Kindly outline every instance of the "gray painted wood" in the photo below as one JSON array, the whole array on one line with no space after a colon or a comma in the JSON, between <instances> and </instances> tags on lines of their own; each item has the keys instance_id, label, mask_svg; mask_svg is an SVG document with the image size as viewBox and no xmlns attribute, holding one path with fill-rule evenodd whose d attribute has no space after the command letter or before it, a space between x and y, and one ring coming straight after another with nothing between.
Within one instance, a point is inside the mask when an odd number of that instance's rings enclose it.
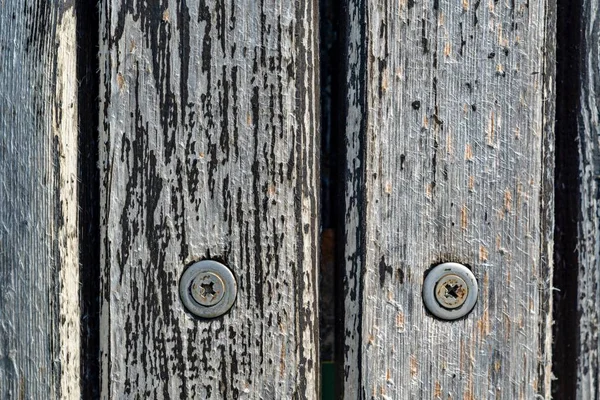
<instances>
[{"instance_id":1,"label":"gray painted wood","mask_svg":"<svg viewBox=\"0 0 600 400\"><path fill-rule=\"evenodd\" d=\"M316 279L318 239L318 147L317 13L314 2L244 1L233 2L169 1L162 4L113 1L101 2L101 133L100 164L101 172L102 279L101 298L101 374L102 398L142 398L255 399L317 398L318 380ZM228 315L211 321L194 319L184 311L178 296L178 281L187 264L206 258L218 259L229 265L238 279L238 300Z\"/></svg>"},{"instance_id":2,"label":"gray painted wood","mask_svg":"<svg viewBox=\"0 0 600 400\"><path fill-rule=\"evenodd\" d=\"M596 0L583 0L581 20L582 28L580 99L579 126L579 161L581 185L579 194L580 206L578 245L579 268L578 283L578 296L579 334L577 372L577 399L600 399L600 367L599 363L600 341L600 211L599 203L600 195L599 179L600 175L600 144L599 109L600 77L599 73L600 63L599 44L600 27L597 18L600 11L600 3Z\"/></svg>"},{"instance_id":3,"label":"gray painted wood","mask_svg":"<svg viewBox=\"0 0 600 400\"><path fill-rule=\"evenodd\" d=\"M347 83L345 121L347 162L345 200L345 305L344 398L403 399L411 398L474 399L496 398L517 399L550 398L551 369L551 329L553 125L554 2L550 1L420 1L352 0L347 2ZM420 295L425 272L434 264L451 260L470 266L480 283L480 295L474 311L465 319L453 322L437 321L426 312Z\"/></svg>"},{"instance_id":4,"label":"gray painted wood","mask_svg":"<svg viewBox=\"0 0 600 400\"><path fill-rule=\"evenodd\" d=\"M79 398L79 342L77 196L77 87L76 77L75 12L71 2L41 0L32 2L5 0L0 3L0 399L18 399Z\"/></svg>"}]
</instances>

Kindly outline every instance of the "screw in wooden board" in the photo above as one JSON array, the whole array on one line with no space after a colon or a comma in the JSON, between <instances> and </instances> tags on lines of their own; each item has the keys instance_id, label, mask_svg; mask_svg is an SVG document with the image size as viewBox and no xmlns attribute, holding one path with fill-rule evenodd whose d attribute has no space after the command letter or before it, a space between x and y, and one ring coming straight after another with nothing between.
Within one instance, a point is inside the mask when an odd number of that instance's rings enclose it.
<instances>
[{"instance_id":1,"label":"screw in wooden board","mask_svg":"<svg viewBox=\"0 0 600 400\"><path fill-rule=\"evenodd\" d=\"M189 312L201 318L214 318L225 314L233 305L237 296L237 284L232 272L225 265L213 260L203 260L192 265L184 271L179 284L179 292L182 303Z\"/></svg>"},{"instance_id":2,"label":"screw in wooden board","mask_svg":"<svg viewBox=\"0 0 600 400\"><path fill-rule=\"evenodd\" d=\"M191 284L191 294L194 300L196 300L200 305L208 307L216 305L223 299L225 286L222 279L216 274L212 272L202 272L195 277Z\"/></svg>"},{"instance_id":3,"label":"screw in wooden board","mask_svg":"<svg viewBox=\"0 0 600 400\"><path fill-rule=\"evenodd\" d=\"M471 270L461 264L451 262L447 262L436 266L430 270L425 279L423 287L423 295L424 305L430 313L439 318L445 320L453 320L461 318L470 313L476 304L478 295L478 287L476 279Z\"/></svg>"},{"instance_id":4,"label":"screw in wooden board","mask_svg":"<svg viewBox=\"0 0 600 400\"><path fill-rule=\"evenodd\" d=\"M446 274L437 283L435 289L435 295L436 299L441 306L448 309L454 309L463 305L468 297L469 289L467 283L459 276L455 274Z\"/></svg>"}]
</instances>

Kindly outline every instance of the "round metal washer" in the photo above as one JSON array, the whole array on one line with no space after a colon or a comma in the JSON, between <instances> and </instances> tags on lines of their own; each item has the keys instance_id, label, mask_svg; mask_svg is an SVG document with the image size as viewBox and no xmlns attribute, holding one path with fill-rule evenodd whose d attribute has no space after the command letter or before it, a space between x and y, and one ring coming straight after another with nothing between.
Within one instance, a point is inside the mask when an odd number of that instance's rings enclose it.
<instances>
[{"instance_id":1,"label":"round metal washer","mask_svg":"<svg viewBox=\"0 0 600 400\"><path fill-rule=\"evenodd\" d=\"M426 275L423 287L423 297L424 303L428 311L435 316L441 319L448 320L453 320L461 318L471 312L477 302L478 294L478 285L475 277L471 271L464 265L452 262L448 262L436 266ZM458 304L450 302L445 308L442 304L448 303L443 299L438 297L444 292L440 290L440 283L445 284L446 281L452 281L451 276L455 276L459 279L453 279L459 283L464 282L466 285L466 298Z\"/></svg>"},{"instance_id":2,"label":"round metal washer","mask_svg":"<svg viewBox=\"0 0 600 400\"><path fill-rule=\"evenodd\" d=\"M179 284L179 292L182 303L189 312L201 318L213 318L218 317L226 313L231 308L235 301L237 296L237 284L234 276L230 269L224 265L216 261L210 260L204 260L195 263L186 269L182 275ZM216 296L221 299L213 305L208 306L200 304L195 298L198 298L198 294L194 292L194 285L197 285L199 281L203 282L210 279L215 280L213 288L222 288L222 294Z\"/></svg>"}]
</instances>

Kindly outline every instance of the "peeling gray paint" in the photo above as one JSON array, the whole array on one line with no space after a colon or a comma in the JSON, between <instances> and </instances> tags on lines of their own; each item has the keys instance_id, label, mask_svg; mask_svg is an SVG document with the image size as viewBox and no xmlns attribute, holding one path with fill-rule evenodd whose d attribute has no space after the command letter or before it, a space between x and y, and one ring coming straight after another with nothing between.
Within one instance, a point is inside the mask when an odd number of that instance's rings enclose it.
<instances>
[{"instance_id":1,"label":"peeling gray paint","mask_svg":"<svg viewBox=\"0 0 600 400\"><path fill-rule=\"evenodd\" d=\"M317 398L318 389L317 296L318 190L318 81L317 10L312 2L205 2L171 1L160 3L106 1L101 2L101 195L102 199L101 378L103 398L140 397L163 398ZM201 259L217 259L230 267L238 280L238 301L227 315L211 321L195 319L185 312L178 295L178 281L186 265Z\"/></svg>"}]
</instances>

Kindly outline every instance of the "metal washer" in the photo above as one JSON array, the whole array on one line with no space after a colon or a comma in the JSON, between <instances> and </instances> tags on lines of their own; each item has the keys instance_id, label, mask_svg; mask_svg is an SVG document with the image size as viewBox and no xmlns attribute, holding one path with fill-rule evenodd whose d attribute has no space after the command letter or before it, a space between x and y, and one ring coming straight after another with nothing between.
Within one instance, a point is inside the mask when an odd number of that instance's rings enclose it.
<instances>
[{"instance_id":1,"label":"metal washer","mask_svg":"<svg viewBox=\"0 0 600 400\"><path fill-rule=\"evenodd\" d=\"M182 303L189 312L201 318L213 318L218 317L226 313L233 305L237 296L237 282L231 270L221 263L211 260L204 260L195 263L188 267L182 275L179 284L179 292ZM194 298L191 291L191 287L196 277L200 274L208 272L212 273L220 278L223 283L223 297L218 303L212 306L204 306L198 303Z\"/></svg>"},{"instance_id":2,"label":"metal washer","mask_svg":"<svg viewBox=\"0 0 600 400\"><path fill-rule=\"evenodd\" d=\"M425 278L423 286L423 298L425 306L429 312L440 319L449 320L455 320L463 317L470 313L476 304L478 296L478 286L476 278L471 271L464 265L452 262L448 262L436 266L429 272ZM468 294L466 299L460 307L450 309L442 307L437 300L435 291L437 283L445 276L451 274L456 275L464 280L468 288Z\"/></svg>"}]
</instances>

